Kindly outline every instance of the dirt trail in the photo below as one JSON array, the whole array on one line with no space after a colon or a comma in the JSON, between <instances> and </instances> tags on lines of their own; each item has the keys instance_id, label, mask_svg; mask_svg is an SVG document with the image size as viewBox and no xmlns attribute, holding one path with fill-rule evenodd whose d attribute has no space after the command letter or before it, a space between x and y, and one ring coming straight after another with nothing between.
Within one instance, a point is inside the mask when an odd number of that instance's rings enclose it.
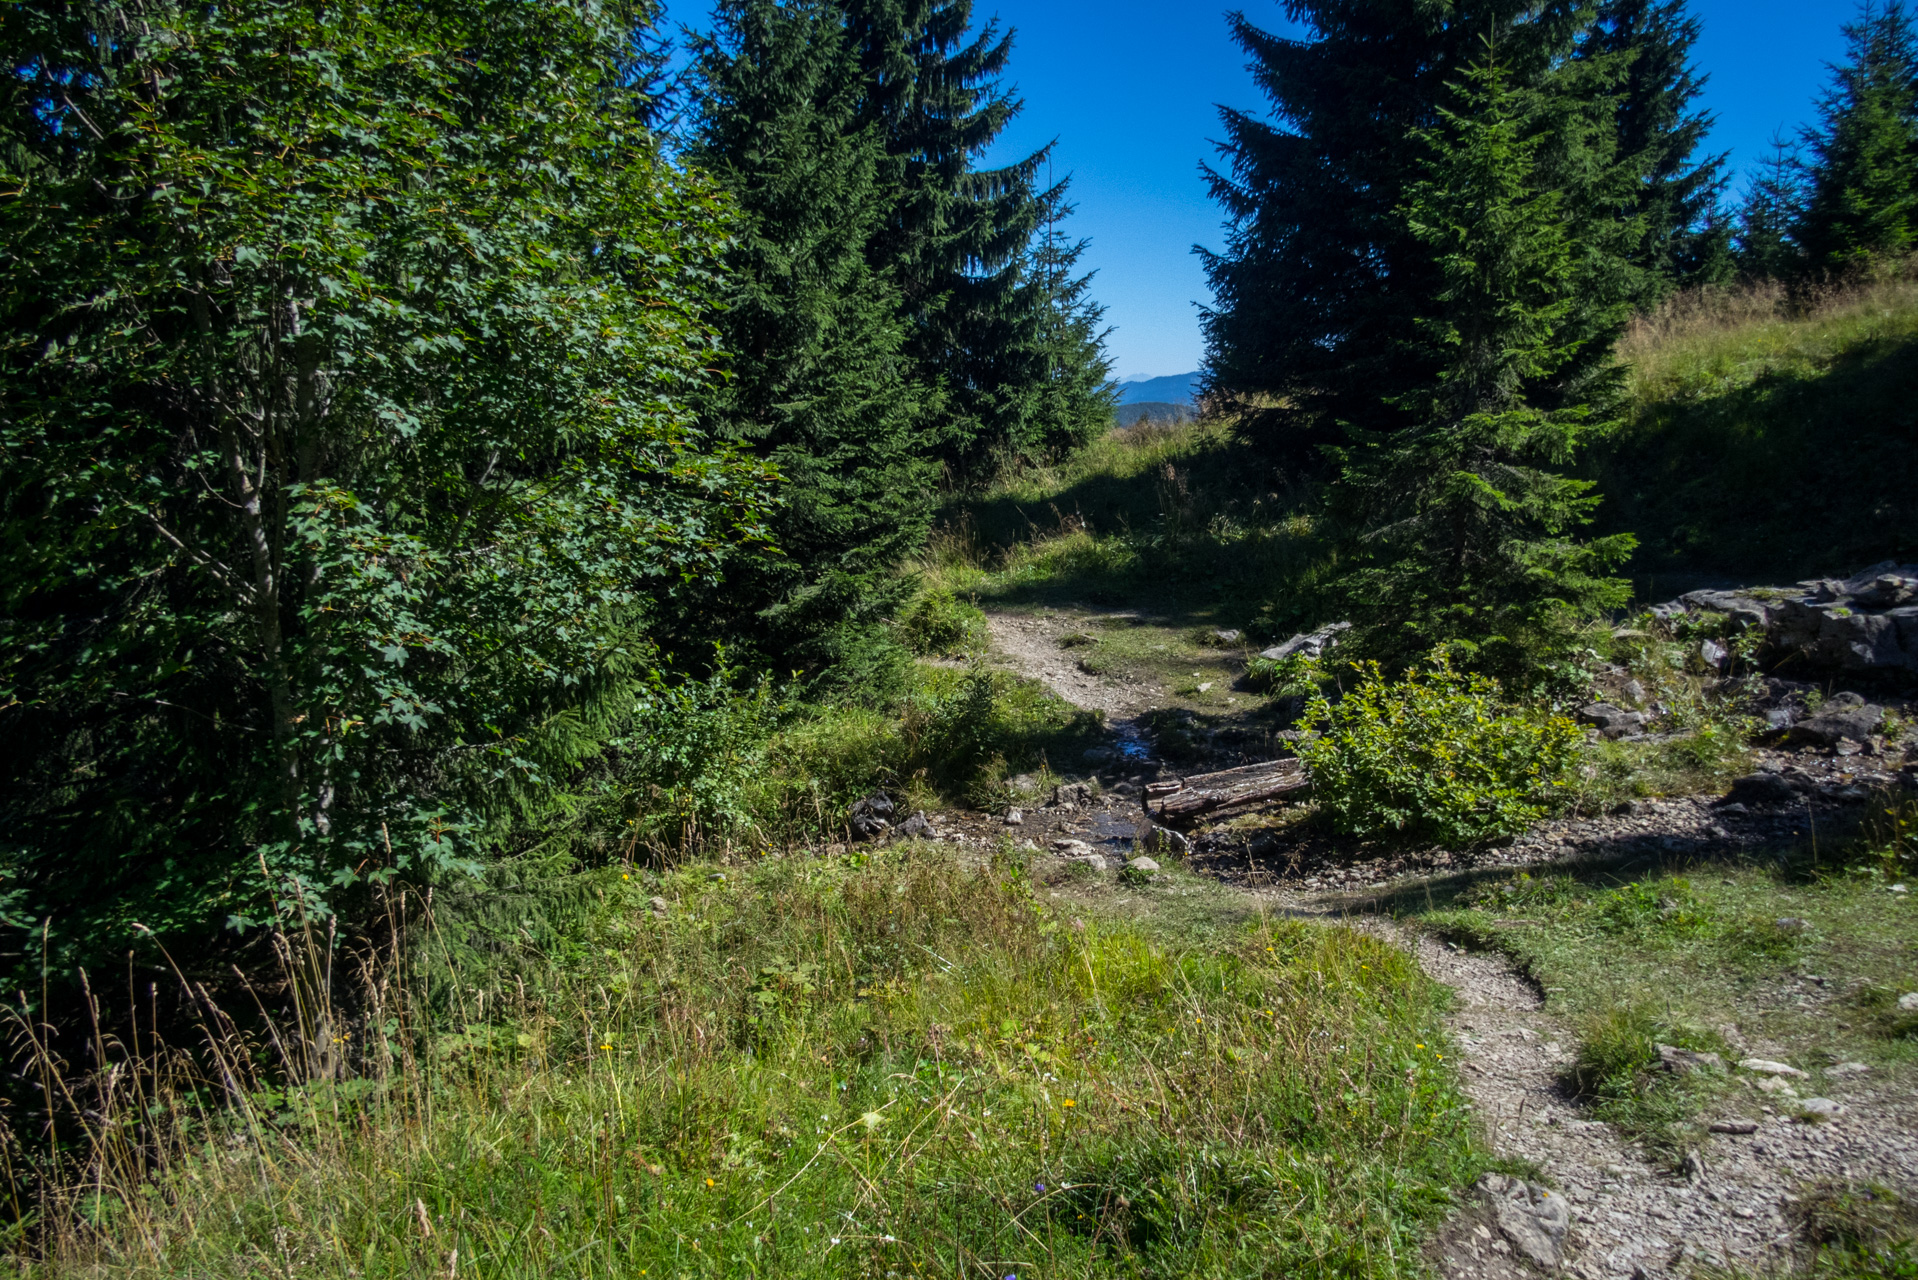
<instances>
[{"instance_id":1,"label":"dirt trail","mask_svg":"<svg viewBox=\"0 0 1918 1280\"><path fill-rule=\"evenodd\" d=\"M990 612L986 613L993 657L1027 678L1039 680L1059 696L1080 707L1104 712L1109 722L1129 721L1162 703L1165 690L1155 682L1137 678L1117 678L1088 674L1079 667L1072 651L1060 645L1061 638L1084 631L1092 616L1132 616L1115 614L1048 613L1035 615Z\"/></svg>"},{"instance_id":2,"label":"dirt trail","mask_svg":"<svg viewBox=\"0 0 1918 1280\"><path fill-rule=\"evenodd\" d=\"M1148 738L1141 717L1165 702L1165 690L1157 682L1141 676L1096 676L1081 669L1072 651L1059 643L1067 635L1083 632L1092 616L1116 616L1052 612L1036 615L990 612L986 614L991 645L990 657L1027 678L1038 680L1060 697L1081 708L1102 712L1124 755L1144 762L1149 755Z\"/></svg>"},{"instance_id":3,"label":"dirt trail","mask_svg":"<svg viewBox=\"0 0 1918 1280\"><path fill-rule=\"evenodd\" d=\"M1543 996L1499 957L1465 952L1425 935L1401 936L1427 972L1459 993L1459 1006L1451 1020L1465 1086L1497 1151L1533 1162L1571 1204L1573 1219L1567 1242L1566 1272L1590 1280L1688 1275L1696 1264L1735 1265L1760 1274L1783 1264L1796 1237L1789 1216L1794 1191L1805 1182L1839 1178L1907 1182L1918 1172L1918 1109L1913 1099L1847 1094L1843 1111L1824 1123L1809 1124L1770 1114L1751 1135L1717 1135L1689 1161L1688 1177L1654 1167L1613 1129L1567 1099L1560 1083L1576 1038L1545 1010ZM1479 1231L1453 1229L1440 1237L1441 1269L1450 1278L1529 1275ZM1783 1056L1783 1046L1753 1045L1762 1056Z\"/></svg>"},{"instance_id":4,"label":"dirt trail","mask_svg":"<svg viewBox=\"0 0 1918 1280\"><path fill-rule=\"evenodd\" d=\"M1450 1020L1464 1087L1495 1150L1534 1165L1572 1209L1562 1272L1586 1280L1648 1280L1689 1275L1699 1266L1737 1266L1760 1274L1784 1268L1795 1237L1790 1217L1795 1191L1813 1180L1866 1179L1909 1184L1918 1172L1918 1097L1856 1089L1842 1096L1843 1110L1815 1125L1769 1112L1753 1133L1716 1135L1689 1159L1683 1175L1655 1165L1608 1124L1594 1119L1567 1096L1561 1083L1577 1038L1547 1010L1543 994L1500 956L1472 953L1373 916L1358 920L1412 950L1427 973L1451 987L1460 999ZM1065 613L1040 616L988 614L995 657L1083 708L1103 710L1120 737L1137 736L1136 718L1162 701L1164 690L1144 680L1114 680L1084 673L1058 639L1085 626L1086 616ZM1433 1243L1433 1260L1447 1280L1507 1280L1540 1274L1496 1231L1496 1214L1482 1206L1458 1215ZM1300 914L1337 914L1341 904L1332 895L1266 892ZM1756 1056L1789 1058L1788 1046L1752 1044Z\"/></svg>"}]
</instances>

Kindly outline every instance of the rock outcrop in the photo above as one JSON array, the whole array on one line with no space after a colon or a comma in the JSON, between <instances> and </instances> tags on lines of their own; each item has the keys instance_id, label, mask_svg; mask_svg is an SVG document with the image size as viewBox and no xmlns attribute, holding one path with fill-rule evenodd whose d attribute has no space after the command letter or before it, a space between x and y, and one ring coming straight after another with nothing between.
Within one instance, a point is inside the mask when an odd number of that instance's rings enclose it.
<instances>
[{"instance_id":1,"label":"rock outcrop","mask_svg":"<svg viewBox=\"0 0 1918 1280\"><path fill-rule=\"evenodd\" d=\"M1280 661L1297 653L1312 658L1319 658L1324 651L1335 646L1343 633L1350 630L1353 624L1349 622L1336 622L1312 632L1295 635L1286 641L1262 651L1258 656L1268 661Z\"/></svg>"},{"instance_id":2,"label":"rock outcrop","mask_svg":"<svg viewBox=\"0 0 1918 1280\"><path fill-rule=\"evenodd\" d=\"M1658 617L1713 614L1728 616L1739 630L1762 632L1761 655L1769 665L1798 670L1824 670L1859 675L1918 677L1918 566L1886 561L1847 579L1809 579L1792 587L1694 591L1651 610Z\"/></svg>"}]
</instances>

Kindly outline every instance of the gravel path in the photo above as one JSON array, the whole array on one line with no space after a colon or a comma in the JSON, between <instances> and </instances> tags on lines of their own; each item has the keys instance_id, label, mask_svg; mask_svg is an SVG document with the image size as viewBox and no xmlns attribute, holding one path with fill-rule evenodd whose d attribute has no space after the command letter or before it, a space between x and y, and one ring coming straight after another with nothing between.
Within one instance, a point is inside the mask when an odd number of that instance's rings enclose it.
<instances>
[{"instance_id":1,"label":"gravel path","mask_svg":"<svg viewBox=\"0 0 1918 1280\"><path fill-rule=\"evenodd\" d=\"M1160 704L1165 692L1155 683L1090 675L1079 668L1071 650L1060 647L1061 637L1085 631L1090 615L1052 613L1037 615L988 611L986 615L993 656L1020 674L1043 683L1057 695L1082 708L1104 712L1115 729ZM1100 616L1133 616L1108 613Z\"/></svg>"},{"instance_id":2,"label":"gravel path","mask_svg":"<svg viewBox=\"0 0 1918 1280\"><path fill-rule=\"evenodd\" d=\"M1918 1174L1918 1097L1878 1095L1866 1087L1841 1096L1844 1109L1824 1123L1804 1123L1771 1114L1749 1135L1714 1135L1681 1178L1652 1167L1608 1125L1586 1118L1558 1087L1575 1038L1545 1011L1541 995L1498 957L1465 952L1426 936L1402 937L1428 972L1460 995L1452 1021L1465 1086L1497 1150L1535 1163L1570 1203L1573 1219L1566 1245L1566 1272L1586 1280L1687 1275L1696 1264L1735 1265L1761 1274L1783 1264L1796 1237L1789 1219L1795 1191L1808 1181L1869 1179L1908 1186ZM1475 1220L1440 1236L1440 1270L1457 1279L1522 1275L1496 1235ZM1758 1056L1790 1057L1786 1046L1758 1044L1751 1047Z\"/></svg>"}]
</instances>

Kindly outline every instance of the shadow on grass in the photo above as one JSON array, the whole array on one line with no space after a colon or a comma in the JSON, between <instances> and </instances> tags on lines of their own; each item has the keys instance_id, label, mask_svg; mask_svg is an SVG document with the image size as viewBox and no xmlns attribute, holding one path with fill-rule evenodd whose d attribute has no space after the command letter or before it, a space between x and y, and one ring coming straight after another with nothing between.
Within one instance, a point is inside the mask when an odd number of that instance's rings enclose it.
<instances>
[{"instance_id":1,"label":"shadow on grass","mask_svg":"<svg viewBox=\"0 0 1918 1280\"><path fill-rule=\"evenodd\" d=\"M1678 396L1657 403L1585 469L1607 499L1600 513L1601 532L1634 531L1642 543L1631 568L1638 574L1763 577L1793 580L1817 574L1847 573L1888 557L1904 559L1918 555L1918 340L1882 340L1856 345L1823 367L1775 370L1711 394Z\"/></svg>"},{"instance_id":2,"label":"shadow on grass","mask_svg":"<svg viewBox=\"0 0 1918 1280\"><path fill-rule=\"evenodd\" d=\"M1007 605L1135 607L1174 617L1174 622L1213 622L1260 630L1261 615L1276 616L1268 602L1300 598L1324 552L1298 515L1304 500L1259 451L1222 429L1116 444L1083 474L1052 488L1034 477L980 497L955 501L942 516L943 537L963 544L974 562L990 566L993 576L977 590L981 599ZM1286 625L1288 616L1263 628Z\"/></svg>"}]
</instances>

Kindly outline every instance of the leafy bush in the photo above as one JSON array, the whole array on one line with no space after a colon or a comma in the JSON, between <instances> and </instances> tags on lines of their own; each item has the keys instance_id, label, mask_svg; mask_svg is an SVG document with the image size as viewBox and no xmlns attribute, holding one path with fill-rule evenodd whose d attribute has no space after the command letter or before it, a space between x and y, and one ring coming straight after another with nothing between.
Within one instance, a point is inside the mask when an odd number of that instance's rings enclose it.
<instances>
[{"instance_id":1,"label":"leafy bush","mask_svg":"<svg viewBox=\"0 0 1918 1280\"><path fill-rule=\"evenodd\" d=\"M1582 741L1581 731L1565 717L1505 704L1496 683L1486 677L1457 672L1442 658L1427 672L1408 671L1399 683L1387 683L1376 663L1356 664L1360 681L1336 706L1320 695L1307 707L1306 721L1323 727L1323 735L1301 748L1322 814L1341 832L1360 835L1394 832L1458 844L1517 832L1551 812L1569 795L1567 780Z\"/></svg>"},{"instance_id":2,"label":"leafy bush","mask_svg":"<svg viewBox=\"0 0 1918 1280\"><path fill-rule=\"evenodd\" d=\"M768 742L780 718L791 709L777 699L769 682L763 680L749 692L738 691L727 680L732 673L723 668L705 680L651 690L635 707L629 735L610 744L613 750L627 754L639 801L636 815L629 820L631 845L666 846L682 850L725 845L760 833L752 802L750 782L763 766Z\"/></svg>"},{"instance_id":3,"label":"leafy bush","mask_svg":"<svg viewBox=\"0 0 1918 1280\"><path fill-rule=\"evenodd\" d=\"M1327 678L1322 664L1318 658L1299 652L1280 659L1256 657L1247 664L1246 679L1252 687L1276 697L1317 695Z\"/></svg>"},{"instance_id":4,"label":"leafy bush","mask_svg":"<svg viewBox=\"0 0 1918 1280\"><path fill-rule=\"evenodd\" d=\"M960 602L950 589L934 588L921 595L908 609L900 621L900 628L906 642L913 652L922 655L945 655L963 651L974 646L983 631L983 616L977 608Z\"/></svg>"}]
</instances>

